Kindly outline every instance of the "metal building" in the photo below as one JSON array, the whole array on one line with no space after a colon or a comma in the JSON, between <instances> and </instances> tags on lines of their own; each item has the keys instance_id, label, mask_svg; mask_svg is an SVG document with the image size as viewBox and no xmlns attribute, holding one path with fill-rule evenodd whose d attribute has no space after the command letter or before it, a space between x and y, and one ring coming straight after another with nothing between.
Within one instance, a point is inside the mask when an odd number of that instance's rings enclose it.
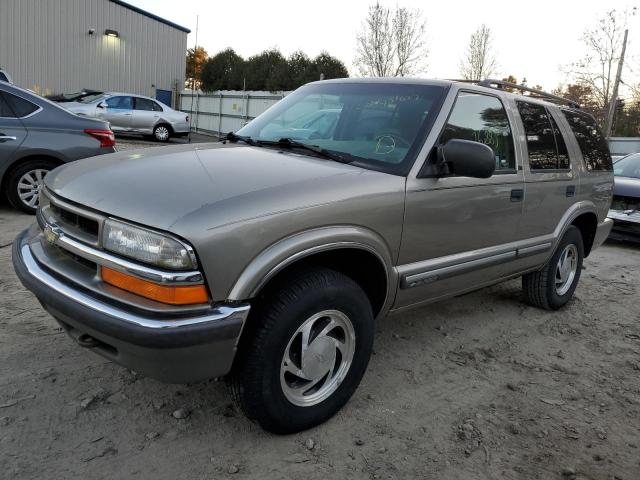
<instances>
[{"instance_id":1,"label":"metal building","mask_svg":"<svg viewBox=\"0 0 640 480\"><path fill-rule=\"evenodd\" d=\"M184 83L188 29L180 26L119 0L0 0L0 67L7 70L17 85L34 90L41 94L74 92L85 88L136 93L158 98L165 103L173 104Z\"/></svg>"}]
</instances>

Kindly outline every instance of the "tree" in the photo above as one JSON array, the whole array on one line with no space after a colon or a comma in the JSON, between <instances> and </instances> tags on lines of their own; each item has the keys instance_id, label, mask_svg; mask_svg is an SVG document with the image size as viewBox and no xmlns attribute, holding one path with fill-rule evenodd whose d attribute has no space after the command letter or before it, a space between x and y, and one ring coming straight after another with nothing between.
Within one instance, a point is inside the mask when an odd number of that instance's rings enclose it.
<instances>
[{"instance_id":1,"label":"tree","mask_svg":"<svg viewBox=\"0 0 640 480\"><path fill-rule=\"evenodd\" d=\"M202 89L206 91L225 90L239 90L243 89L245 64L244 60L231 48L227 48L207 60L202 69Z\"/></svg>"},{"instance_id":2,"label":"tree","mask_svg":"<svg viewBox=\"0 0 640 480\"><path fill-rule=\"evenodd\" d=\"M286 60L278 49L272 48L249 58L246 63L246 88L250 90L262 90L277 91L286 89L288 85L288 65Z\"/></svg>"},{"instance_id":3,"label":"tree","mask_svg":"<svg viewBox=\"0 0 640 480\"><path fill-rule=\"evenodd\" d=\"M583 38L586 48L584 57L568 67L567 72L577 84L590 88L592 92L597 109L594 113L601 126L604 122L605 111L610 102L614 100L612 96L616 71L621 52L624 33L628 19L636 13L636 7L631 10L620 11L612 10L608 11L595 27L585 31Z\"/></svg>"},{"instance_id":4,"label":"tree","mask_svg":"<svg viewBox=\"0 0 640 480\"><path fill-rule=\"evenodd\" d=\"M185 77L186 79L185 84L187 88L199 88L200 86L202 68L208 57L207 51L202 47L195 47L187 49L186 58L186 68Z\"/></svg>"},{"instance_id":5,"label":"tree","mask_svg":"<svg viewBox=\"0 0 640 480\"><path fill-rule=\"evenodd\" d=\"M426 24L419 9L410 9L403 7L396 7L393 11L389 8L384 7L378 2L371 6L361 28L356 37L357 45L355 64L362 75L382 77L387 76L404 76L416 74L425 70L426 60L428 53L424 38L426 30Z\"/></svg>"},{"instance_id":6,"label":"tree","mask_svg":"<svg viewBox=\"0 0 640 480\"><path fill-rule=\"evenodd\" d=\"M331 56L326 51L322 51L313 61L312 70L314 77L308 81L320 80L321 75L323 79L344 78L349 76L347 69L343 62L336 58Z\"/></svg>"},{"instance_id":7,"label":"tree","mask_svg":"<svg viewBox=\"0 0 640 480\"><path fill-rule=\"evenodd\" d=\"M480 80L489 78L495 73L497 66L497 62L494 54L492 51L492 36L491 29L483 23L471 36L463 59L460 65L460 69L462 77L467 80Z\"/></svg>"}]
</instances>

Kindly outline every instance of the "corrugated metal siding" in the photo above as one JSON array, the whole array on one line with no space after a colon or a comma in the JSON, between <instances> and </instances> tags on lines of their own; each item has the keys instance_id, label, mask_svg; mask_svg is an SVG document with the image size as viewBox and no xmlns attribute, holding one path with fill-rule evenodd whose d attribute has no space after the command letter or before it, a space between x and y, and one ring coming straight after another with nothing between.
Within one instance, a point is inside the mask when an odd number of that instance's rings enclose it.
<instances>
[{"instance_id":1,"label":"corrugated metal siding","mask_svg":"<svg viewBox=\"0 0 640 480\"><path fill-rule=\"evenodd\" d=\"M18 86L57 93L78 91L83 88L93 88L111 91L121 91L155 96L155 89L174 90L177 81L180 89L184 82L187 33L106 0L0 0L0 67L5 68ZM120 38L106 37L103 32L108 28L118 31ZM94 35L87 34L90 28L96 29Z\"/></svg>"}]
</instances>

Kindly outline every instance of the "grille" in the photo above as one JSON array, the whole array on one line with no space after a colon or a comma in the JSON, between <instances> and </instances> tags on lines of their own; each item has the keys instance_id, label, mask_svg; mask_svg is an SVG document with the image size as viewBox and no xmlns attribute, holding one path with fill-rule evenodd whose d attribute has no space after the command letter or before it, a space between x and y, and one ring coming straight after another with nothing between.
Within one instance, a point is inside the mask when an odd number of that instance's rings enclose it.
<instances>
[{"instance_id":1,"label":"grille","mask_svg":"<svg viewBox=\"0 0 640 480\"><path fill-rule=\"evenodd\" d=\"M52 203L48 206L44 208L43 214L47 221L56 225L66 234L83 242L96 245L98 244L99 230L99 222L95 219L84 216L61 206Z\"/></svg>"}]
</instances>

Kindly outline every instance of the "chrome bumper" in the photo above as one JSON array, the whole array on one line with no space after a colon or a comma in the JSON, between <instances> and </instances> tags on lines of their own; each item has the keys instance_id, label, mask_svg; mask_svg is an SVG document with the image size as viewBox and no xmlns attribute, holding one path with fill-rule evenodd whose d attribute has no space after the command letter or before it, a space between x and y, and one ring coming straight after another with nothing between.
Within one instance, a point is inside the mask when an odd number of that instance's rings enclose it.
<instances>
[{"instance_id":1,"label":"chrome bumper","mask_svg":"<svg viewBox=\"0 0 640 480\"><path fill-rule=\"evenodd\" d=\"M94 292L81 290L40 263L32 253L29 243L29 229L18 235L13 245L13 260L15 271L25 287L32 291L42 304L80 345L91 349L117 363L163 381L180 383L197 381L225 375L231 368L241 331L250 309L249 304L226 304L212 306L205 310L199 308L190 315L186 312L145 312L100 296Z\"/></svg>"}]
</instances>

